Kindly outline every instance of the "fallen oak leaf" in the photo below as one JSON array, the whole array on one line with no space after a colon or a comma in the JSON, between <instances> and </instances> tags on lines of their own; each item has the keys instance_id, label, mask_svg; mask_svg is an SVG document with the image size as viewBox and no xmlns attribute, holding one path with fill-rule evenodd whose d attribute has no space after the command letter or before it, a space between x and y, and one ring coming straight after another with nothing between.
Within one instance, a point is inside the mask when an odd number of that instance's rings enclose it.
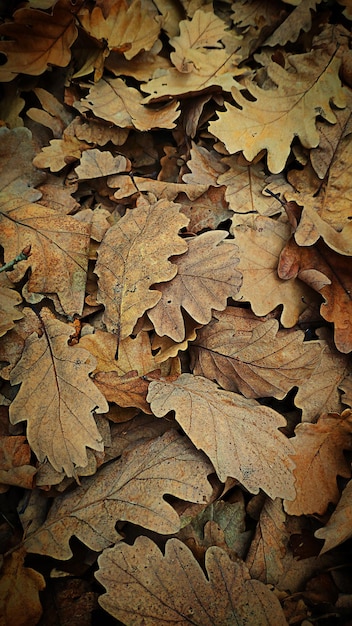
<instances>
[{"instance_id":1,"label":"fallen oak leaf","mask_svg":"<svg viewBox=\"0 0 352 626\"><path fill-rule=\"evenodd\" d=\"M59 0L55 5L51 14L32 8L19 8L14 14L14 21L10 23L5 23L0 26L0 34L1 40L4 36L8 39L0 41L0 52L5 54L7 58L6 63L0 67L0 79L5 82L13 79L17 74L22 73L36 76L43 73L50 65L62 67L67 66L71 58L71 53L70 49L77 36L77 29L73 13L68 9L65 1Z\"/></svg>"},{"instance_id":2,"label":"fallen oak leaf","mask_svg":"<svg viewBox=\"0 0 352 626\"><path fill-rule=\"evenodd\" d=\"M149 383L143 376L138 376L137 370L133 370L121 376L115 371L97 373L94 378L94 382L98 388L105 397L108 402L113 402L122 407L135 407L147 414L152 414L149 405L146 401Z\"/></svg>"},{"instance_id":3,"label":"fallen oak leaf","mask_svg":"<svg viewBox=\"0 0 352 626\"><path fill-rule=\"evenodd\" d=\"M73 105L82 113L91 110L96 117L107 121L121 128L134 128L141 131L148 131L157 128L165 128L170 129L175 127L175 120L179 117L178 102L172 102L162 107L150 109L143 104L143 97L137 89L127 86L121 78L103 78L90 88L89 94Z\"/></svg>"},{"instance_id":4,"label":"fallen oak leaf","mask_svg":"<svg viewBox=\"0 0 352 626\"><path fill-rule=\"evenodd\" d=\"M352 518L352 482L350 479L343 491L340 499L335 509L326 525L315 532L315 537L324 540L324 545L320 553L323 554L351 538L352 534L352 526L351 522Z\"/></svg>"},{"instance_id":5,"label":"fallen oak leaf","mask_svg":"<svg viewBox=\"0 0 352 626\"><path fill-rule=\"evenodd\" d=\"M188 224L188 218L179 212L181 205L163 200L157 201L140 198L135 209L131 209L112 227L108 230L100 246L95 272L98 276L98 291L97 300L105 305L104 321L109 331L117 334L119 342L131 334L138 318L148 309L153 307L161 297L161 292L150 288L152 285L169 280L175 276L177 268L168 260L170 256L181 254L187 250L187 244L178 234L179 230Z\"/></svg>"},{"instance_id":6,"label":"fallen oak leaf","mask_svg":"<svg viewBox=\"0 0 352 626\"><path fill-rule=\"evenodd\" d=\"M16 282L22 279L30 266L31 272L27 285L29 292L44 294L49 293L56 293L65 312L69 315L82 312L84 301L86 279L88 264L88 257L90 226L82 223L73 217L59 214L53 209L37 204L31 204L16 197L9 197L5 194L0 194L0 243L3 247L5 252L5 260L11 260L18 254L18 250L31 245L31 254L29 258L18 263L11 273L11 280Z\"/></svg>"},{"instance_id":7,"label":"fallen oak leaf","mask_svg":"<svg viewBox=\"0 0 352 626\"><path fill-rule=\"evenodd\" d=\"M56 498L43 525L34 533L27 536L24 543L27 551L47 555L64 560L71 558L72 552L69 543L72 534L93 550L100 551L119 540L119 536L115 528L117 520L128 521L163 534L172 534L178 531L180 526L180 519L173 507L164 498L164 494L169 494L187 501L204 503L210 499L213 490L206 477L214 470L203 454L195 450L190 441L173 430L169 430L164 435L142 443L137 443L131 450L123 452L121 458L104 466L92 477L82 479L81 484L72 491Z\"/></svg>"},{"instance_id":8,"label":"fallen oak leaf","mask_svg":"<svg viewBox=\"0 0 352 626\"><path fill-rule=\"evenodd\" d=\"M233 297L238 301L249 301L253 312L258 316L265 316L281 304L283 308L280 320L284 327L292 327L297 323L299 316L307 307L312 298L312 291L302 282L294 278L286 282L279 277L277 270L280 254L291 234L290 223L275 220L265 216L256 216L250 225L243 224L232 227L232 232L239 250L240 261L237 269L243 274L243 282L238 294Z\"/></svg>"},{"instance_id":9,"label":"fallen oak leaf","mask_svg":"<svg viewBox=\"0 0 352 626\"><path fill-rule=\"evenodd\" d=\"M210 324L198 330L196 340L190 345L192 370L195 375L201 375L211 380L216 380L225 390L238 391L248 398L273 397L283 399L291 388L307 381L320 360L322 348L314 342L304 342L304 331L279 330L279 322L275 319L260 319L249 310L236 307L228 307L224 312L214 313Z\"/></svg>"},{"instance_id":10,"label":"fallen oak leaf","mask_svg":"<svg viewBox=\"0 0 352 626\"><path fill-rule=\"evenodd\" d=\"M185 340L185 328L181 307L197 322L201 324L206 324L211 320L212 310L221 310L225 308L229 297L234 296L239 290L242 279L241 274L235 269L238 262L238 249L232 240L225 241L227 234L222 231L210 231L193 238L188 239L188 252L171 260L177 266L177 275L170 281L157 286L162 295L158 303L147 313L154 326L156 333L160 336L166 335L178 343Z\"/></svg>"},{"instance_id":11,"label":"fallen oak leaf","mask_svg":"<svg viewBox=\"0 0 352 626\"><path fill-rule=\"evenodd\" d=\"M216 546L210 547L205 554L206 575L188 547L176 538L169 539L166 544L164 556L153 540L140 535L132 546L121 543L103 552L98 559L99 568L95 575L97 579L107 590L99 599L99 603L109 614L131 626L166 626L173 622L179 626L190 624L197 626L222 626L226 624L236 624L240 626L271 626L274 622L278 626L287 626L286 620L278 599L263 583L251 579L245 564L239 559L233 561L223 549Z\"/></svg>"},{"instance_id":12,"label":"fallen oak leaf","mask_svg":"<svg viewBox=\"0 0 352 626\"><path fill-rule=\"evenodd\" d=\"M202 377L189 374L183 374L174 381L151 381L147 398L155 417L163 417L170 411L175 411L176 419L196 447L203 450L212 461L219 479L223 482L229 477L237 478L250 493L258 493L261 487L271 498L280 497L294 498L295 491L292 470L294 465L289 456L293 450L287 438L276 429L285 426L285 419L273 409L261 405L254 400L245 398L241 395L220 390L215 383Z\"/></svg>"},{"instance_id":13,"label":"fallen oak leaf","mask_svg":"<svg viewBox=\"0 0 352 626\"><path fill-rule=\"evenodd\" d=\"M341 61L336 54L336 49L315 49L307 53L292 55L288 58L291 72L287 71L274 61L270 61L266 69L269 77L277 87L273 89L261 89L255 82L245 79L242 87L249 91L252 99L248 99L238 90L232 90L236 105L226 104L226 112L219 114L219 120L210 122L209 127L210 132L224 143L229 153L233 154L241 150L248 161L252 161L263 148L267 150L268 167L271 172L278 173L284 169L294 137L298 136L305 148L315 148L319 142L319 136L315 124L318 114L331 123L336 123L336 118L331 108L331 101L339 108L345 107L345 96L338 74Z\"/></svg>"},{"instance_id":14,"label":"fallen oak leaf","mask_svg":"<svg viewBox=\"0 0 352 626\"><path fill-rule=\"evenodd\" d=\"M82 27L94 38L104 42L109 50L113 50L123 54L126 59L130 60L143 50L148 51L153 47L159 35L161 26L160 17L157 12L153 12L150 5L147 12L141 5L141 0L134 0L129 4L124 0L119 0L108 7L100 6L95 6L91 12L85 7L81 8L78 14L78 18Z\"/></svg>"},{"instance_id":15,"label":"fallen oak leaf","mask_svg":"<svg viewBox=\"0 0 352 626\"><path fill-rule=\"evenodd\" d=\"M1 571L0 584L0 610L2 618L1 620L2 624L10 626L35 626L41 618L43 611L40 601L39 592L46 588L45 580L42 574L32 568L25 567L24 564L26 553L24 549L20 548L5 557Z\"/></svg>"},{"instance_id":16,"label":"fallen oak leaf","mask_svg":"<svg viewBox=\"0 0 352 626\"><path fill-rule=\"evenodd\" d=\"M334 339L336 347L340 352L347 353L352 352L352 282L350 257L341 255L332 250L322 241L308 247L298 246L292 237L281 252L277 271L279 277L285 280L291 280L296 277L305 282L322 295L325 300L320 308L320 313L325 320L334 323Z\"/></svg>"},{"instance_id":17,"label":"fallen oak leaf","mask_svg":"<svg viewBox=\"0 0 352 626\"><path fill-rule=\"evenodd\" d=\"M0 275L0 336L2 336L15 326L15 321L22 319L24 314L16 307L23 301L21 295L13 289L13 284L9 279L6 274Z\"/></svg>"},{"instance_id":18,"label":"fallen oak leaf","mask_svg":"<svg viewBox=\"0 0 352 626\"><path fill-rule=\"evenodd\" d=\"M297 515L324 514L329 504L338 502L340 495L336 479L337 475L347 478L351 476L350 466L342 451L352 449L352 412L349 408L339 414L333 413L321 415L316 424L302 423L295 428L295 437L290 440L294 448L295 452L293 459L296 465L294 472L296 483L296 498L289 502L285 500L284 505L285 511L290 515Z\"/></svg>"},{"instance_id":19,"label":"fallen oak leaf","mask_svg":"<svg viewBox=\"0 0 352 626\"><path fill-rule=\"evenodd\" d=\"M92 412L103 413L108 411L108 403L88 376L94 368L91 355L83 349L71 348L67 345L67 341L74 332L72 327L54 318L48 309L42 309L41 315L43 333L41 337L36 333L31 334L26 341L24 350L21 358L11 372L10 381L12 385L22 383L19 391L10 406L10 421L14 424L27 420L27 439L38 460L42 462L47 458L58 472L63 468L67 476L75 476L75 466L85 466L87 462L87 447L100 451L104 448Z\"/></svg>"}]
</instances>

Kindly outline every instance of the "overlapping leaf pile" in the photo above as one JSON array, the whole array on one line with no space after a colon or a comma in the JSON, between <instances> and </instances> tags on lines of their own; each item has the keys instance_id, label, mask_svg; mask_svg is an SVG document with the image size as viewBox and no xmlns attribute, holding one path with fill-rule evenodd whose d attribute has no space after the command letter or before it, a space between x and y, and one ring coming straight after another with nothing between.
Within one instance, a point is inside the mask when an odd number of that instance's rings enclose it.
<instances>
[{"instance_id":1,"label":"overlapping leaf pile","mask_svg":"<svg viewBox=\"0 0 352 626\"><path fill-rule=\"evenodd\" d=\"M352 608L348 582L351 572L344 548L350 549L352 510L351 484L352 416L351 354L352 350L352 62L350 46L350 2L237 0L233 2L125 0L30 0L2 17L0 36L2 99L0 103L0 237L4 266L0 276L1 308L1 439L0 444L1 536L0 623L9 626L61 623L92 625L109 613L115 624L161 626L172 623L231 625L311 624L322 618L342 624Z\"/></svg>"}]
</instances>

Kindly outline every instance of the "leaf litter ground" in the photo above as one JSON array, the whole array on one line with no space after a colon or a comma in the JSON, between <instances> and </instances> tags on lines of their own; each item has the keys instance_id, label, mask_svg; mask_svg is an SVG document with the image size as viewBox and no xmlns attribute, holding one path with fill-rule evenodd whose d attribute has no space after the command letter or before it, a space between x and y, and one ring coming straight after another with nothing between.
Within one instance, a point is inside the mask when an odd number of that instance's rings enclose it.
<instances>
[{"instance_id":1,"label":"leaf litter ground","mask_svg":"<svg viewBox=\"0 0 352 626\"><path fill-rule=\"evenodd\" d=\"M124 624L128 626L204 625L349 624L352 611L351 577L352 321L351 276L352 104L351 9L349 0L285 2L191 2L32 0L1 10L0 243L2 248L0 350L1 373L0 468L1 533L0 624L6 626Z\"/></svg>"}]
</instances>

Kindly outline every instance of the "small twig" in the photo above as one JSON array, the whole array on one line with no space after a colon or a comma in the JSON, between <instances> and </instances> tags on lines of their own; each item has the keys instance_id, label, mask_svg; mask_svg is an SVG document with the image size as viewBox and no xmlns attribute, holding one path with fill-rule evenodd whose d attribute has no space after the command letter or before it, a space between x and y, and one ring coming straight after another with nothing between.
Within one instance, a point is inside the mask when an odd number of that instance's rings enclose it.
<instances>
[{"instance_id":1,"label":"small twig","mask_svg":"<svg viewBox=\"0 0 352 626\"><path fill-rule=\"evenodd\" d=\"M20 253L12 260L0 267L0 272L8 271L12 271L15 265L16 264L21 261L25 260L29 259L28 258L31 254L31 245L28 245L23 249L21 253Z\"/></svg>"},{"instance_id":2,"label":"small twig","mask_svg":"<svg viewBox=\"0 0 352 626\"><path fill-rule=\"evenodd\" d=\"M284 208L286 205L286 204L280 197L279 193L277 194L276 194L269 189L267 188L263 191L274 197Z\"/></svg>"}]
</instances>

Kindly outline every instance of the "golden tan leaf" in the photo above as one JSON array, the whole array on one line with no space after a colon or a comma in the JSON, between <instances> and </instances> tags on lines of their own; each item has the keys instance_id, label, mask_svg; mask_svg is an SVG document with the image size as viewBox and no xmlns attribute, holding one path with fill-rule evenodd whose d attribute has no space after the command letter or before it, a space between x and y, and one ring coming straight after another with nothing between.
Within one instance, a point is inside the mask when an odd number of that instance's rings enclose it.
<instances>
[{"instance_id":1,"label":"golden tan leaf","mask_svg":"<svg viewBox=\"0 0 352 626\"><path fill-rule=\"evenodd\" d=\"M226 30L227 24L216 16L212 11L207 12L200 9L195 11L191 20L182 20L179 24L181 35L170 40L171 45L175 48L175 52L171 54L171 59L177 67L162 70L161 75L153 78L141 86L142 90L149 94L143 101L148 102L164 99L168 96L188 95L203 91L210 87L219 86L225 91L230 91L236 85L235 77L241 75L245 70L237 68L241 57L237 51L239 47L240 39L232 32ZM220 37L224 45L219 44Z\"/></svg>"},{"instance_id":2,"label":"golden tan leaf","mask_svg":"<svg viewBox=\"0 0 352 626\"><path fill-rule=\"evenodd\" d=\"M315 124L318 114L331 123L336 123L336 118L331 108L331 102L342 108L345 104L345 99L338 73L340 61L329 49L319 49L303 54L289 56L290 67L295 71L288 72L277 63L271 61L266 69L271 80L277 85L276 89L262 89L253 82L245 80L244 85L256 101L248 100L237 90L233 95L240 108L226 103L226 112L219 114L219 119L209 123L209 130L224 143L230 154L241 150L248 161L252 161L262 149L266 149L268 154L268 166L271 172L277 173L283 170L289 155L293 138L298 136L304 147L313 148L319 144L319 137Z\"/></svg>"},{"instance_id":3,"label":"golden tan leaf","mask_svg":"<svg viewBox=\"0 0 352 626\"><path fill-rule=\"evenodd\" d=\"M208 59L214 52L214 48L222 48L220 41L225 35L226 23L212 12L205 12L201 10L196 10L191 20L182 20L179 26L180 30L180 34L170 39L170 44L176 50L170 56L172 62L179 72L186 73L198 70L207 63Z\"/></svg>"},{"instance_id":4,"label":"golden tan leaf","mask_svg":"<svg viewBox=\"0 0 352 626\"><path fill-rule=\"evenodd\" d=\"M294 447L295 453L293 459L296 465L294 472L296 480L296 498L293 502L284 501L285 511L290 515L324 514L330 503L337 503L340 495L336 480L337 475L349 478L351 474L350 466L345 457L343 451L352 449L351 435L352 431L352 411L348 408L340 414L333 413L321 415L317 423L313 424L306 423L298 425L295 430L295 437L290 440Z\"/></svg>"},{"instance_id":5,"label":"golden tan leaf","mask_svg":"<svg viewBox=\"0 0 352 626\"><path fill-rule=\"evenodd\" d=\"M338 413L343 410L342 402L348 404L344 398L341 398L338 388L343 389L343 382L350 371L349 362L349 356L340 353L336 348L331 340L320 339L319 343L322 348L322 354L320 359L310 377L305 381L301 382L297 393L294 400L296 406L302 410L302 421L313 422L318 416L324 412L333 412ZM319 338L320 334L318 330Z\"/></svg>"},{"instance_id":6,"label":"golden tan leaf","mask_svg":"<svg viewBox=\"0 0 352 626\"><path fill-rule=\"evenodd\" d=\"M208 150L202 146L198 146L193 141L190 153L191 158L187 162L187 167L191 172L183 175L182 180L188 184L201 184L217 186L219 176L225 172L226 168L221 161L217 152Z\"/></svg>"},{"instance_id":7,"label":"golden tan leaf","mask_svg":"<svg viewBox=\"0 0 352 626\"><path fill-rule=\"evenodd\" d=\"M323 241L319 241L315 246L305 247L298 246L292 238L281 251L278 273L281 278L291 280L296 276L311 286L322 295L325 301L320 308L320 313L324 319L334 324L334 339L336 347L340 352L347 353L352 352L352 286L351 263L350 257L340 255L326 246Z\"/></svg>"},{"instance_id":8,"label":"golden tan leaf","mask_svg":"<svg viewBox=\"0 0 352 626\"><path fill-rule=\"evenodd\" d=\"M10 281L5 272L0 274L0 336L5 334L15 326L15 321L21 319L23 316L22 312L15 307L23 301L21 295L13 289L13 283Z\"/></svg>"},{"instance_id":9,"label":"golden tan leaf","mask_svg":"<svg viewBox=\"0 0 352 626\"><path fill-rule=\"evenodd\" d=\"M27 536L25 544L28 551L51 556L64 560L72 556L69 540L74 535L96 552L116 542L120 538L115 529L116 522L120 520L129 521L163 534L176 533L180 526L179 517L171 505L165 501L164 494L169 494L188 501L205 503L210 497L212 490L206 476L212 472L212 467L203 454L195 450L190 442L173 430L167 432L162 436L136 445L133 449L124 452L121 458L100 468L96 475L90 478L82 479L82 484L73 491L56 498L44 524L32 535Z\"/></svg>"},{"instance_id":10,"label":"golden tan leaf","mask_svg":"<svg viewBox=\"0 0 352 626\"><path fill-rule=\"evenodd\" d=\"M11 261L22 249L31 244L31 254L28 260L17 264L11 274L11 279L18 282L24 275L30 266L31 272L28 283L29 292L44 294L57 294L63 309L69 315L82 312L84 301L86 278L88 263L88 251L90 227L69 216L63 216L52 209L38 204L30 204L16 197L9 200L5 193L0 199L0 243L5 251L5 262Z\"/></svg>"},{"instance_id":11,"label":"golden tan leaf","mask_svg":"<svg viewBox=\"0 0 352 626\"><path fill-rule=\"evenodd\" d=\"M313 168L320 180L324 180L325 176L329 176L329 169L334 166L334 162L337 161L337 167L342 166L338 162L336 150L339 150L340 154L343 153L341 143L346 147L344 139L352 130L352 95L349 90L347 93L347 104L345 110L336 110L336 124L332 125L322 121L317 123L317 127L320 137L320 141L318 146L310 151L310 161ZM304 191L301 187L300 191ZM335 183L337 182L335 177ZM296 181L299 183L299 179Z\"/></svg>"},{"instance_id":12,"label":"golden tan leaf","mask_svg":"<svg viewBox=\"0 0 352 626\"><path fill-rule=\"evenodd\" d=\"M1 193L10 196L21 196L21 198L30 201L36 201L41 197L41 193L37 189L33 189L46 177L44 173L37 170L32 164L32 160L35 155L32 139L32 133L26 128L15 128L11 130L3 126L0 130L0 156L1 178L0 187Z\"/></svg>"},{"instance_id":13,"label":"golden tan leaf","mask_svg":"<svg viewBox=\"0 0 352 626\"><path fill-rule=\"evenodd\" d=\"M301 32L308 32L312 25L312 12L315 11L316 7L322 0L302 0L298 5L278 27L270 37L265 41L265 45L271 46L275 46L279 45L283 46L289 42L295 42L298 38Z\"/></svg>"},{"instance_id":14,"label":"golden tan leaf","mask_svg":"<svg viewBox=\"0 0 352 626\"><path fill-rule=\"evenodd\" d=\"M312 299L311 292L301 281L294 279L286 282L278 277L277 270L280 254L290 236L291 231L289 223L278 221L262 216L257 216L252 222L251 226L238 226L233 229L236 244L239 248L239 254L240 262L237 269L243 274L243 284L235 299L239 301L250 301L253 312L259 316L266 315L276 307L282 305L281 323L286 327L293 327L301 313Z\"/></svg>"},{"instance_id":15,"label":"golden tan leaf","mask_svg":"<svg viewBox=\"0 0 352 626\"><path fill-rule=\"evenodd\" d=\"M268 216L276 215L282 211L277 199L263 194L263 191L266 185L266 177L262 161L254 164L245 164L243 157L236 156L226 157L221 161L228 169L217 178L217 184L225 186L225 198L229 204L229 208L237 213L257 213Z\"/></svg>"},{"instance_id":16,"label":"golden tan leaf","mask_svg":"<svg viewBox=\"0 0 352 626\"><path fill-rule=\"evenodd\" d=\"M103 450L101 436L96 426L92 412L105 413L108 409L107 402L89 378L89 374L94 368L91 355L84 349L72 349L66 344L73 331L72 326L63 323L53 317L48 310L42 309L41 314L43 334L40 338L35 332L26 340L24 352L20 360L11 372L10 381L12 385L22 383L20 389L10 407L10 419L13 424L27 420L27 440L40 462L47 458L58 472L63 468L68 476L74 475L74 466L83 466L87 464L87 447L97 450Z\"/></svg>"},{"instance_id":17,"label":"golden tan leaf","mask_svg":"<svg viewBox=\"0 0 352 626\"><path fill-rule=\"evenodd\" d=\"M274 397L282 400L290 389L303 383L309 379L321 357L321 347L313 342L303 343L304 337L303 331L295 331L279 330L279 322L275 319L263 320L255 316L250 310L239 308L228 307L224 312L213 314L213 319L211 323L197 331L197 339L190 345L193 373L217 381L225 390L241 392L246 398Z\"/></svg>"},{"instance_id":18,"label":"golden tan leaf","mask_svg":"<svg viewBox=\"0 0 352 626\"><path fill-rule=\"evenodd\" d=\"M330 550L351 538L352 534L352 482L350 479L343 491L340 499L335 510L326 525L315 532L316 537L325 541L324 545L321 551L322 554Z\"/></svg>"},{"instance_id":19,"label":"golden tan leaf","mask_svg":"<svg viewBox=\"0 0 352 626\"><path fill-rule=\"evenodd\" d=\"M232 240L225 241L227 234L222 231L214 231L204 233L188 240L188 250L185 254L174 259L173 263L177 266L177 274L172 280L159 286L162 296L154 308L148 311L148 316L151 320L158 336L167 335L177 342L183 341L185 337L185 327L181 307L196 321L201 324L206 324L211 320L212 309L221 310L226 307L227 299L237 293L241 284L241 274L235 269L238 262L238 249Z\"/></svg>"},{"instance_id":20,"label":"golden tan leaf","mask_svg":"<svg viewBox=\"0 0 352 626\"><path fill-rule=\"evenodd\" d=\"M201 231L208 229L214 230L218 227L220 223L230 219L233 214L228 208L228 203L225 198L225 187L214 187L210 186L206 191L193 200L189 199L183 191L176 196L176 202L182 203L182 212L189 218L188 231L194 233L198 233Z\"/></svg>"},{"instance_id":21,"label":"golden tan leaf","mask_svg":"<svg viewBox=\"0 0 352 626\"><path fill-rule=\"evenodd\" d=\"M81 141L74 136L64 133L62 139L54 139L50 141L50 145L42 148L41 152L38 153L33 160L33 165L39 168L49 168L51 172L58 172L68 165L80 159L82 152L90 147L89 145Z\"/></svg>"},{"instance_id":22,"label":"golden tan leaf","mask_svg":"<svg viewBox=\"0 0 352 626\"><path fill-rule=\"evenodd\" d=\"M187 250L187 243L178 236L179 229L187 225L189 219L179 212L180 205L163 200L156 201L139 198L136 209L128 210L120 221L109 229L101 244L95 271L99 278L98 300L105 305L104 321L109 331L117 334L119 342L131 334L137 320L148 309L154 306L161 297L160 291L150 289L151 285L169 280L176 275L177 268L168 260L170 256L181 254Z\"/></svg>"},{"instance_id":23,"label":"golden tan leaf","mask_svg":"<svg viewBox=\"0 0 352 626\"><path fill-rule=\"evenodd\" d=\"M267 498L261 511L255 534L251 542L246 559L246 565L252 577L266 584L277 585L280 578L284 573L286 568L286 561L293 558L289 548L289 534L286 524L286 516L283 510L282 500L278 498L274 500Z\"/></svg>"},{"instance_id":24,"label":"golden tan leaf","mask_svg":"<svg viewBox=\"0 0 352 626\"><path fill-rule=\"evenodd\" d=\"M150 3L146 11L145 5L141 6L141 0L133 0L130 4L123 0L118 0L105 9L104 5L94 7L91 12L85 6L79 10L78 17L81 25L91 36L107 44L109 50L116 50L121 53L129 60L142 50L150 50L158 37L161 25L160 18Z\"/></svg>"},{"instance_id":25,"label":"golden tan leaf","mask_svg":"<svg viewBox=\"0 0 352 626\"><path fill-rule=\"evenodd\" d=\"M31 108L26 111L26 115L31 119L46 126L52 130L54 137L58 139L62 137L63 132L72 120L72 114L60 102L53 94L46 90L38 87L32 90L39 100L43 108L41 109L35 108Z\"/></svg>"},{"instance_id":26,"label":"golden tan leaf","mask_svg":"<svg viewBox=\"0 0 352 626\"><path fill-rule=\"evenodd\" d=\"M46 587L44 577L34 569L24 566L25 552L23 549L18 549L6 557L1 571L0 586L0 622L1 626L36 626L41 617L43 610L40 602L39 593Z\"/></svg>"},{"instance_id":27,"label":"golden tan leaf","mask_svg":"<svg viewBox=\"0 0 352 626\"><path fill-rule=\"evenodd\" d=\"M230 476L240 481L250 492L257 493L261 488L273 498L280 497L294 498L294 481L292 472L293 464L288 455L293 452L290 443L284 435L276 429L285 425L285 419L273 409L261 405L254 400L245 398L241 395L219 390L216 384L202 377L183 373L175 382L154 381L150 383L147 399L156 417L162 417L170 411L175 411L176 419L196 447L203 450L210 458L221 481Z\"/></svg>"},{"instance_id":28,"label":"golden tan leaf","mask_svg":"<svg viewBox=\"0 0 352 626\"><path fill-rule=\"evenodd\" d=\"M22 317L15 325L12 329L7 332L5 336L1 338L0 348L1 378L8 380L9 378L10 372L19 360L23 351L26 339L34 332L40 334L41 330L41 325L38 317L30 307L24 307L22 311Z\"/></svg>"},{"instance_id":29,"label":"golden tan leaf","mask_svg":"<svg viewBox=\"0 0 352 626\"><path fill-rule=\"evenodd\" d=\"M146 131L157 128L174 128L176 120L180 114L177 101L168 104L161 108L148 108L143 103L143 98L138 90L127 86L121 78L104 78L91 87L88 95L80 101L75 103L75 107L82 113L91 110L95 116L112 123L118 127L123 128L135 128L141 131Z\"/></svg>"},{"instance_id":30,"label":"golden tan leaf","mask_svg":"<svg viewBox=\"0 0 352 626\"><path fill-rule=\"evenodd\" d=\"M27 489L33 488L33 478L37 470L30 464L31 456L31 450L24 436L0 436L0 483L3 485L13 485Z\"/></svg>"},{"instance_id":31,"label":"golden tan leaf","mask_svg":"<svg viewBox=\"0 0 352 626\"><path fill-rule=\"evenodd\" d=\"M352 150L351 133L352 127L350 110L350 115L339 141L335 147L332 160L324 180L324 186L310 165L300 172L293 171L288 178L297 191L285 193L285 197L288 201L293 200L303 207L302 214L294 236L298 246L312 246L321 236L330 248L343 255L352 255L352 228L350 204L352 200Z\"/></svg>"},{"instance_id":32,"label":"golden tan leaf","mask_svg":"<svg viewBox=\"0 0 352 626\"><path fill-rule=\"evenodd\" d=\"M121 129L117 127L112 127L99 120L92 119L85 121L79 117L75 127L75 136L82 141L103 146L111 141L115 145L119 146L125 143L129 134L129 129Z\"/></svg>"},{"instance_id":33,"label":"golden tan leaf","mask_svg":"<svg viewBox=\"0 0 352 626\"><path fill-rule=\"evenodd\" d=\"M119 52L111 51L104 64L105 69L111 72L117 77L126 76L130 76L141 82L144 82L152 78L155 72L159 72L164 69L168 69L172 66L170 60L159 54L162 49L162 44L158 39L149 51L141 51L132 59L127 59Z\"/></svg>"},{"instance_id":34,"label":"golden tan leaf","mask_svg":"<svg viewBox=\"0 0 352 626\"><path fill-rule=\"evenodd\" d=\"M122 172L130 171L131 165L130 161L121 155L113 156L111 152L107 151L101 151L98 149L95 148L84 151L79 166L75 168L75 171L79 180L88 180L113 175Z\"/></svg>"},{"instance_id":35,"label":"golden tan leaf","mask_svg":"<svg viewBox=\"0 0 352 626\"><path fill-rule=\"evenodd\" d=\"M95 576L108 591L98 599L102 607L117 619L134 626L166 626L173 622L181 626L191 623L196 626L234 624L239 626L272 625L285 626L287 623L279 602L273 593L259 581L252 580L244 563L239 559L232 561L224 550L216 546L211 547L206 551L205 562L207 577L189 549L175 537L167 541L164 556L153 540L140 535L132 546L122 543L104 551L98 560L99 569ZM119 593L115 594L118 586Z\"/></svg>"},{"instance_id":36,"label":"golden tan leaf","mask_svg":"<svg viewBox=\"0 0 352 626\"><path fill-rule=\"evenodd\" d=\"M135 407L147 414L151 413L149 405L146 400L148 390L149 382L138 375L135 369L121 376L116 371L100 372L95 375L94 380L96 385L108 402L113 402L122 407Z\"/></svg>"},{"instance_id":37,"label":"golden tan leaf","mask_svg":"<svg viewBox=\"0 0 352 626\"><path fill-rule=\"evenodd\" d=\"M207 191L209 185L175 183L155 180L147 178L138 177L134 177L133 180L128 176L118 175L108 182L111 187L118 187L118 191L113 194L116 199L120 199L128 197L136 193L136 189L141 192L153 193L159 199L163 198L172 201L176 198L179 193L185 193L190 200L194 200Z\"/></svg>"},{"instance_id":38,"label":"golden tan leaf","mask_svg":"<svg viewBox=\"0 0 352 626\"><path fill-rule=\"evenodd\" d=\"M74 16L68 9L65 1L59 0L53 8L52 14L30 8L21 8L14 12L14 19L12 23L6 22L0 26L0 38L7 37L0 42L0 52L6 54L7 62L0 66L0 81L11 81L19 72L31 75L40 75L51 65L62 67L68 66L71 56L70 48L77 37L77 29L75 25Z\"/></svg>"},{"instance_id":39,"label":"golden tan leaf","mask_svg":"<svg viewBox=\"0 0 352 626\"><path fill-rule=\"evenodd\" d=\"M140 377L159 367L152 354L150 340L148 332L142 331L133 338L127 337L119 343L118 359L115 359L116 352L118 344L116 335L97 329L94 334L87 334L81 338L78 345L89 351L96 358L96 367L93 373L116 371L119 376L122 376L133 370L137 371Z\"/></svg>"}]
</instances>

